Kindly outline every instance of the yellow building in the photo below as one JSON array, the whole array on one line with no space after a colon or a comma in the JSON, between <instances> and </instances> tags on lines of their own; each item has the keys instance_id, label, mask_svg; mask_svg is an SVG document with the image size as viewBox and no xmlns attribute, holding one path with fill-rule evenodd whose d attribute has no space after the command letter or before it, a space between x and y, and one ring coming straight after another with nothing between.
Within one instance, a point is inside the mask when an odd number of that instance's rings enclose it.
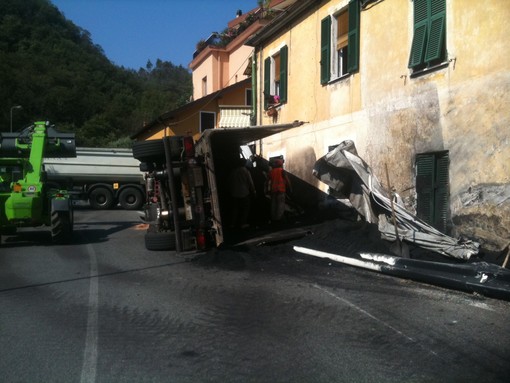
<instances>
[{"instance_id":1,"label":"yellow building","mask_svg":"<svg viewBox=\"0 0 510 383\"><path fill-rule=\"evenodd\" d=\"M381 182L386 180L384 169L388 166L391 182L411 210L417 209L418 215L438 228L455 236L464 235L478 240L490 250L502 250L510 241L510 31L510 1L501 0L329 0L297 1L247 41L253 48L256 124L260 125L300 120L309 122L301 127L263 140L260 145L263 157L285 155L287 170L319 188L327 188L310 174L315 161L327 153L330 147L348 139L354 141L359 154L372 168Z\"/></svg>"},{"instance_id":2,"label":"yellow building","mask_svg":"<svg viewBox=\"0 0 510 383\"><path fill-rule=\"evenodd\" d=\"M209 94L194 101L188 103L179 108L175 109L163 114L156 119L148 123L139 131L130 137L133 139L142 140L160 139L165 136L184 135L192 135L196 141L206 129L212 129L219 126L223 127L236 126L239 122L239 116L242 112L240 124L249 125L249 117L251 112L250 99L251 96L247 95L247 90L251 90L251 79L245 79L232 85ZM233 108L236 112L235 114L229 113Z\"/></svg>"}]
</instances>

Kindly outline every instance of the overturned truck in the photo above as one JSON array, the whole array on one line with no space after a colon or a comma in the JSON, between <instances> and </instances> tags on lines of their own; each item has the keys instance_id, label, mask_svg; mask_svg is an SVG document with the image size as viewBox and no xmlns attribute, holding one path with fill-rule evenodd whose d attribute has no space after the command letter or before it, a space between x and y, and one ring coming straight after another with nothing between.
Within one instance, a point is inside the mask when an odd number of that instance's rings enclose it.
<instances>
[{"instance_id":1,"label":"overturned truck","mask_svg":"<svg viewBox=\"0 0 510 383\"><path fill-rule=\"evenodd\" d=\"M205 131L196 143L192 137L170 136L162 139L136 142L133 148L133 156L141 162L140 169L145 173L146 189L146 199L144 219L148 225L145 240L146 248L150 250L165 250L190 251L233 244L241 239L238 232L231 228L230 203L227 181L229 175L241 158L250 159L252 152L246 149L248 144L301 125L304 123L297 121L292 123L242 128L214 129ZM318 212L317 206L328 195L308 185L304 185L302 191L294 193L292 200L288 202L288 209L294 208L294 214L300 218L302 222ZM253 228L248 234L252 237L260 233ZM260 167L251 170L261 171Z\"/></svg>"}]
</instances>

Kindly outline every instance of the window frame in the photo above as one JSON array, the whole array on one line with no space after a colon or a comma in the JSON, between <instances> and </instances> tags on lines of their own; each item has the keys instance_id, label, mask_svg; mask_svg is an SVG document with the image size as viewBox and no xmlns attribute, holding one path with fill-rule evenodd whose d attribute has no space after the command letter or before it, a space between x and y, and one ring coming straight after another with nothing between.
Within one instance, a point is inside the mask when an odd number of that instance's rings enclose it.
<instances>
[{"instance_id":1,"label":"window frame","mask_svg":"<svg viewBox=\"0 0 510 383\"><path fill-rule=\"evenodd\" d=\"M331 58L332 62L331 67L331 80L341 78L350 74L348 70L349 52L349 44L348 40L349 32L349 12L348 7L344 7L344 8L334 14L332 18L332 28L331 26L332 39L331 37L332 44L335 48L334 50L335 54ZM339 49L338 46L338 42L339 36L338 32L339 26L338 19L341 15L347 13L346 28L347 26L345 35L346 39L346 43ZM339 51L347 49L347 57L340 59Z\"/></svg>"},{"instance_id":2,"label":"window frame","mask_svg":"<svg viewBox=\"0 0 510 383\"><path fill-rule=\"evenodd\" d=\"M217 124L217 121L216 112L208 111L200 111L200 116L199 114L200 122L199 120L200 128L200 133L202 133L206 130L208 129L212 129L216 128ZM212 115L213 119L213 127L211 128L205 128L201 125L203 125L203 121L202 116L206 115L207 114Z\"/></svg>"},{"instance_id":3,"label":"window frame","mask_svg":"<svg viewBox=\"0 0 510 383\"><path fill-rule=\"evenodd\" d=\"M245 91L245 105L248 106L252 106L253 99L252 95L253 97L252 89L250 88L246 88Z\"/></svg>"},{"instance_id":4,"label":"window frame","mask_svg":"<svg viewBox=\"0 0 510 383\"><path fill-rule=\"evenodd\" d=\"M279 104L283 104L287 102L288 72L288 46L284 44L281 48L269 55L264 61L264 87L263 91L264 97L264 108L266 111L270 104L272 104L269 100L270 96L279 95ZM279 63L279 67L278 76L276 76L276 57L278 57Z\"/></svg>"},{"instance_id":5,"label":"window frame","mask_svg":"<svg viewBox=\"0 0 510 383\"><path fill-rule=\"evenodd\" d=\"M326 85L331 82L347 77L359 71L359 50L360 18L360 5L358 0L350 0L348 4L332 13L321 20L320 70L320 81L322 85ZM347 59L345 72L339 68L340 61L338 55L337 45L338 33L338 17L342 14L348 12L347 21Z\"/></svg>"}]
</instances>

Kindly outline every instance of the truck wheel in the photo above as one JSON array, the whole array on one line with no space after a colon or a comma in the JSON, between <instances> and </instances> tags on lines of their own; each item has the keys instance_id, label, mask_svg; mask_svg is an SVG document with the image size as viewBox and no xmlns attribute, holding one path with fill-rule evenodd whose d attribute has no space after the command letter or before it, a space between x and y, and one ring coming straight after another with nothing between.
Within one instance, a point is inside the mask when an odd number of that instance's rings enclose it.
<instances>
[{"instance_id":1,"label":"truck wheel","mask_svg":"<svg viewBox=\"0 0 510 383\"><path fill-rule=\"evenodd\" d=\"M175 250L176 246L176 241L175 232L171 231L165 232L146 232L145 237L145 246L147 250Z\"/></svg>"},{"instance_id":2,"label":"truck wheel","mask_svg":"<svg viewBox=\"0 0 510 383\"><path fill-rule=\"evenodd\" d=\"M142 193L138 188L132 187L127 187L120 192L119 198L119 202L122 208L128 210L135 210L140 209L144 201L144 197Z\"/></svg>"},{"instance_id":3,"label":"truck wheel","mask_svg":"<svg viewBox=\"0 0 510 383\"><path fill-rule=\"evenodd\" d=\"M142 162L153 162L150 160L165 159L165 153L163 140L159 139L160 140L155 140L141 141L135 142L132 149L134 158Z\"/></svg>"},{"instance_id":4,"label":"truck wheel","mask_svg":"<svg viewBox=\"0 0 510 383\"><path fill-rule=\"evenodd\" d=\"M73 224L70 215L71 213L67 211L58 211L56 212L52 212L51 217L51 229L52 241L58 244L69 243L72 237L73 228Z\"/></svg>"},{"instance_id":5,"label":"truck wheel","mask_svg":"<svg viewBox=\"0 0 510 383\"><path fill-rule=\"evenodd\" d=\"M92 208L99 210L106 210L111 208L113 204L113 196L110 190L102 187L99 187L94 189L89 195L89 201Z\"/></svg>"}]
</instances>

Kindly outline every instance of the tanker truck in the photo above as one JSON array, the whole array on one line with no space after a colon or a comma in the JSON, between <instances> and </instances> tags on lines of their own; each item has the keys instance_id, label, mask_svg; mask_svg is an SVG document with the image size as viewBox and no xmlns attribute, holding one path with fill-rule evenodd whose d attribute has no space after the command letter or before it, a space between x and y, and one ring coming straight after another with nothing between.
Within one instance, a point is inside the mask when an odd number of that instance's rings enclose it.
<instances>
[{"instance_id":1,"label":"tanker truck","mask_svg":"<svg viewBox=\"0 0 510 383\"><path fill-rule=\"evenodd\" d=\"M69 190L75 199L88 201L93 209L105 210L120 205L123 209L132 210L140 209L145 201L145 190L143 174L139 168L140 162L132 157L132 149L114 148L97 148L77 147L75 158L63 158L57 157L45 158L44 165L48 181L51 185Z\"/></svg>"}]
</instances>

